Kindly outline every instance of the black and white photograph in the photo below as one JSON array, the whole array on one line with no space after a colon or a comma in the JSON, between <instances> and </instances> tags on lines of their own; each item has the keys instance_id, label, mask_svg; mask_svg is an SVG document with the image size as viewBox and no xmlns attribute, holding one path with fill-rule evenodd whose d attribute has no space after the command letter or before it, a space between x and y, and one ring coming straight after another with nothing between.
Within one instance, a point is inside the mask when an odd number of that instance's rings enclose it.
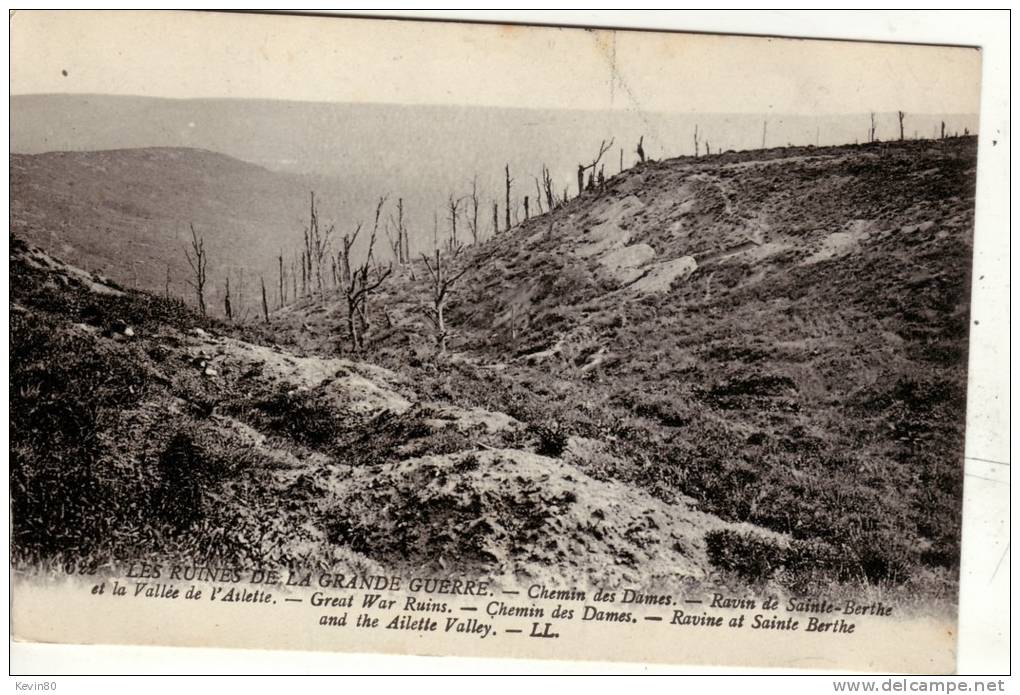
<instances>
[{"instance_id":1,"label":"black and white photograph","mask_svg":"<svg viewBox=\"0 0 1020 695\"><path fill-rule=\"evenodd\" d=\"M977 163L1002 135L981 132L982 50L976 46L343 16L185 11L35 11L10 13L9 396L12 636L23 641L258 648L935 673L956 669L966 456L1009 467L974 444L968 431L968 358L982 315L973 304ZM54 599L75 609L52 613Z\"/></svg>"}]
</instances>

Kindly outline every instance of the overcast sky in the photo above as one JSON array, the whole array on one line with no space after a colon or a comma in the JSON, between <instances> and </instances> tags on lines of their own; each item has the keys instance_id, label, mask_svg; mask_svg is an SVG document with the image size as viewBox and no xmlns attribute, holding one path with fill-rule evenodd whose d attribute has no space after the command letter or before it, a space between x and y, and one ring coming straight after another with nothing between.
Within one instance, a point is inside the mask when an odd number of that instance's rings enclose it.
<instances>
[{"instance_id":1,"label":"overcast sky","mask_svg":"<svg viewBox=\"0 0 1020 695\"><path fill-rule=\"evenodd\" d=\"M679 34L354 19L172 12L18 12L11 20L11 93L94 93L173 97L273 98L295 100L642 110L690 113L780 113L825 114L903 110L914 113L977 113L980 93L980 52L976 49L904 45Z\"/></svg>"}]
</instances>

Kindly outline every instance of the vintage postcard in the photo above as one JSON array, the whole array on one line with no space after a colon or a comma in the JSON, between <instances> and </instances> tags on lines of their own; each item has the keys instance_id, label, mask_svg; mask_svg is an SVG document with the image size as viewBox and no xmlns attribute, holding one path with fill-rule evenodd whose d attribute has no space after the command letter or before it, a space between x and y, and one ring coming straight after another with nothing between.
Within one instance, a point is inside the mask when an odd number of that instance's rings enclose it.
<instances>
[{"instance_id":1,"label":"vintage postcard","mask_svg":"<svg viewBox=\"0 0 1020 695\"><path fill-rule=\"evenodd\" d=\"M9 310L12 633L14 640L84 644L151 644L931 673L955 671L982 53L973 47L367 18L190 12L23 12L11 15Z\"/></svg>"}]
</instances>

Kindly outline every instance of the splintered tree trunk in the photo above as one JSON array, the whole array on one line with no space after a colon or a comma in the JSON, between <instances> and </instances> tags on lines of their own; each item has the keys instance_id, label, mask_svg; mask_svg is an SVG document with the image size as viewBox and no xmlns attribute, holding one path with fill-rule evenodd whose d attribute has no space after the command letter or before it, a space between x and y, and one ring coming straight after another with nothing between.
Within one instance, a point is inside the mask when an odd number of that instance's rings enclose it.
<instances>
[{"instance_id":1,"label":"splintered tree trunk","mask_svg":"<svg viewBox=\"0 0 1020 695\"><path fill-rule=\"evenodd\" d=\"M306 254L303 250L301 260L302 271L301 272L301 288L302 296L307 296L307 283L308 279L307 274L306 258Z\"/></svg>"},{"instance_id":2,"label":"splintered tree trunk","mask_svg":"<svg viewBox=\"0 0 1020 695\"><path fill-rule=\"evenodd\" d=\"M260 275L261 290L262 300L262 307L264 319L266 323L269 323L269 312L266 291L264 280Z\"/></svg>"},{"instance_id":3,"label":"splintered tree trunk","mask_svg":"<svg viewBox=\"0 0 1020 695\"><path fill-rule=\"evenodd\" d=\"M279 294L280 308L284 305L286 301L283 257L282 253L278 256L279 266Z\"/></svg>"},{"instance_id":4,"label":"splintered tree trunk","mask_svg":"<svg viewBox=\"0 0 1020 695\"><path fill-rule=\"evenodd\" d=\"M233 317L231 302L230 291L229 274L226 279L226 287L224 301L224 306L226 318L231 321Z\"/></svg>"},{"instance_id":5,"label":"splintered tree trunk","mask_svg":"<svg viewBox=\"0 0 1020 695\"><path fill-rule=\"evenodd\" d=\"M511 226L510 197L511 189L511 181L508 163L505 169L505 215L506 229L509 230Z\"/></svg>"},{"instance_id":6,"label":"splintered tree trunk","mask_svg":"<svg viewBox=\"0 0 1020 695\"><path fill-rule=\"evenodd\" d=\"M438 334L437 337L437 346L439 354L445 354L447 350L447 344L448 340L445 325L445 319L444 315L445 305L445 300L440 300L436 306L436 321Z\"/></svg>"},{"instance_id":7,"label":"splintered tree trunk","mask_svg":"<svg viewBox=\"0 0 1020 695\"><path fill-rule=\"evenodd\" d=\"M583 193L584 189L584 173L585 169L584 166L579 164L577 173L578 193L579 197Z\"/></svg>"},{"instance_id":8,"label":"splintered tree trunk","mask_svg":"<svg viewBox=\"0 0 1020 695\"><path fill-rule=\"evenodd\" d=\"M904 139L904 120L905 114L902 110L897 112L899 123L900 136L899 138L902 142Z\"/></svg>"},{"instance_id":9,"label":"splintered tree trunk","mask_svg":"<svg viewBox=\"0 0 1020 695\"><path fill-rule=\"evenodd\" d=\"M357 312L357 307L350 301L348 301L347 324L352 346L355 351L360 351L361 347L361 337L358 329L356 316Z\"/></svg>"},{"instance_id":10,"label":"splintered tree trunk","mask_svg":"<svg viewBox=\"0 0 1020 695\"><path fill-rule=\"evenodd\" d=\"M944 139L945 137L945 122L943 121L942 120L941 125L940 139Z\"/></svg>"},{"instance_id":11,"label":"splintered tree trunk","mask_svg":"<svg viewBox=\"0 0 1020 695\"><path fill-rule=\"evenodd\" d=\"M623 168L623 148L620 148L619 155L619 170L622 174Z\"/></svg>"},{"instance_id":12,"label":"splintered tree trunk","mask_svg":"<svg viewBox=\"0 0 1020 695\"><path fill-rule=\"evenodd\" d=\"M409 261L406 245L406 236L404 228L403 215L403 203L402 198L398 198L397 210L398 212L397 228L398 240L398 264L403 265Z\"/></svg>"},{"instance_id":13,"label":"splintered tree trunk","mask_svg":"<svg viewBox=\"0 0 1020 695\"><path fill-rule=\"evenodd\" d=\"M498 203L495 201L493 201L493 235L495 236L499 233L498 218Z\"/></svg>"},{"instance_id":14,"label":"splintered tree trunk","mask_svg":"<svg viewBox=\"0 0 1020 695\"><path fill-rule=\"evenodd\" d=\"M525 196L523 201L524 207L524 216L525 220L528 220L530 215L529 210L529 197Z\"/></svg>"}]
</instances>

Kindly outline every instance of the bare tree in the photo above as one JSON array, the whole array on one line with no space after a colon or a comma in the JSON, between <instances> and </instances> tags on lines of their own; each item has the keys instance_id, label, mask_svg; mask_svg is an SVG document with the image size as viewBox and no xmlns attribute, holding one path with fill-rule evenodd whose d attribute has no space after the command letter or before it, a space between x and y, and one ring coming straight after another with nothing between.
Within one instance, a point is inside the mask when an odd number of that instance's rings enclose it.
<instances>
[{"instance_id":1,"label":"bare tree","mask_svg":"<svg viewBox=\"0 0 1020 695\"><path fill-rule=\"evenodd\" d=\"M766 144L767 124L767 120L763 120L762 141L761 145L761 149L765 149Z\"/></svg>"},{"instance_id":2,"label":"bare tree","mask_svg":"<svg viewBox=\"0 0 1020 695\"><path fill-rule=\"evenodd\" d=\"M444 354L447 349L448 341L452 334L446 323L445 312L448 301L457 283L468 271L481 266L493 256L499 247L495 247L485 254L476 256L472 261L465 263L458 269L456 261L460 255L461 249L449 254L445 260L437 248L434 252L434 257L431 261L425 253L421 255L430 277L430 305L422 305L422 312L433 328L438 354Z\"/></svg>"},{"instance_id":3,"label":"bare tree","mask_svg":"<svg viewBox=\"0 0 1020 695\"><path fill-rule=\"evenodd\" d=\"M397 216L395 220L391 214L389 217L389 222L386 229L387 239L392 249L395 261L402 266L410 261L408 250L407 230L404 219L403 201L402 198L398 198L397 207ZM390 225L394 227L396 232L396 240L391 236L389 230Z\"/></svg>"},{"instance_id":4,"label":"bare tree","mask_svg":"<svg viewBox=\"0 0 1020 695\"><path fill-rule=\"evenodd\" d=\"M398 265L402 265L402 239L398 228L396 237L391 232L391 228L395 225L391 214L384 228L385 233L388 245L390 247L394 260Z\"/></svg>"},{"instance_id":5,"label":"bare tree","mask_svg":"<svg viewBox=\"0 0 1020 695\"><path fill-rule=\"evenodd\" d=\"M869 138L869 142L874 142L875 140L876 129L875 120L875 116L874 112L870 112L870 123Z\"/></svg>"},{"instance_id":6,"label":"bare tree","mask_svg":"<svg viewBox=\"0 0 1020 695\"><path fill-rule=\"evenodd\" d=\"M296 268L296 259L292 258L291 265L292 293L292 299L297 302L298 296L298 286Z\"/></svg>"},{"instance_id":7,"label":"bare tree","mask_svg":"<svg viewBox=\"0 0 1020 695\"><path fill-rule=\"evenodd\" d=\"M693 137L694 141L694 156L697 157L699 153L698 125L695 124Z\"/></svg>"},{"instance_id":8,"label":"bare tree","mask_svg":"<svg viewBox=\"0 0 1020 695\"><path fill-rule=\"evenodd\" d=\"M459 207L464 198L455 198L451 193L448 200L448 217L451 227L451 234L448 240L448 246L451 251L459 249L462 244L457 236L457 223L459 212Z\"/></svg>"},{"instance_id":9,"label":"bare tree","mask_svg":"<svg viewBox=\"0 0 1020 695\"><path fill-rule=\"evenodd\" d=\"M941 126L940 139L943 139L947 136L945 135L946 129L945 122L941 120Z\"/></svg>"},{"instance_id":10,"label":"bare tree","mask_svg":"<svg viewBox=\"0 0 1020 695\"><path fill-rule=\"evenodd\" d=\"M904 140L904 121L905 113L902 111L898 111L897 113L899 124L900 136L899 138L901 141Z\"/></svg>"},{"instance_id":11,"label":"bare tree","mask_svg":"<svg viewBox=\"0 0 1020 695\"><path fill-rule=\"evenodd\" d=\"M370 294L376 290L392 272L392 264L385 269L377 269L376 276L372 277L373 264L371 262L375 240L374 231L370 239L365 261L358 267L348 272L344 284L344 289L347 306L348 332L354 351L364 350L364 340L368 325L368 301ZM345 237L344 265L350 270L350 247L361 228L360 223L348 244L348 236Z\"/></svg>"},{"instance_id":12,"label":"bare tree","mask_svg":"<svg viewBox=\"0 0 1020 695\"><path fill-rule=\"evenodd\" d=\"M644 135L640 136L638 144L636 149L636 153L639 157L639 161L643 164L646 160L645 152L643 148L643 136Z\"/></svg>"},{"instance_id":13,"label":"bare tree","mask_svg":"<svg viewBox=\"0 0 1020 695\"><path fill-rule=\"evenodd\" d=\"M509 171L509 165L507 164L505 168L505 214L506 230L508 231L511 226L511 214L510 199L512 179L511 179Z\"/></svg>"},{"instance_id":14,"label":"bare tree","mask_svg":"<svg viewBox=\"0 0 1020 695\"><path fill-rule=\"evenodd\" d=\"M551 175L547 167L543 163L542 172L542 178L548 211L552 211L555 204Z\"/></svg>"},{"instance_id":15,"label":"bare tree","mask_svg":"<svg viewBox=\"0 0 1020 695\"><path fill-rule=\"evenodd\" d=\"M164 296L169 299L170 294L171 274L170 269L170 265L167 263L166 270Z\"/></svg>"},{"instance_id":16,"label":"bare tree","mask_svg":"<svg viewBox=\"0 0 1020 695\"><path fill-rule=\"evenodd\" d=\"M306 257L307 259L307 250L302 250L301 257L301 292L302 296L307 296L308 290L308 279ZM307 233L306 235L306 247L307 245Z\"/></svg>"},{"instance_id":17,"label":"bare tree","mask_svg":"<svg viewBox=\"0 0 1020 695\"><path fill-rule=\"evenodd\" d=\"M529 209L529 196L525 195L523 200L524 212L524 220L528 220L530 216Z\"/></svg>"},{"instance_id":18,"label":"bare tree","mask_svg":"<svg viewBox=\"0 0 1020 695\"><path fill-rule=\"evenodd\" d=\"M578 164L578 181L579 195L583 192L584 188L583 181L585 171L590 170L589 179L589 188L594 188L594 178L595 170L603 156L613 145L614 140L612 137L607 143L604 139L601 143L598 154L591 163L586 165L582 164Z\"/></svg>"},{"instance_id":19,"label":"bare tree","mask_svg":"<svg viewBox=\"0 0 1020 695\"><path fill-rule=\"evenodd\" d=\"M269 313L267 300L266 289L264 281L264 277L260 276L261 290L262 306L263 316L266 323L269 323Z\"/></svg>"},{"instance_id":20,"label":"bare tree","mask_svg":"<svg viewBox=\"0 0 1020 695\"><path fill-rule=\"evenodd\" d=\"M227 273L224 300L224 305L225 315L228 321L232 320L233 316L230 291L230 282L229 273Z\"/></svg>"},{"instance_id":21,"label":"bare tree","mask_svg":"<svg viewBox=\"0 0 1020 695\"><path fill-rule=\"evenodd\" d=\"M499 231L498 222L498 204L494 199L492 208L493 214L493 236L497 236Z\"/></svg>"},{"instance_id":22,"label":"bare tree","mask_svg":"<svg viewBox=\"0 0 1020 695\"><path fill-rule=\"evenodd\" d=\"M286 296L285 273L282 250L278 257L279 275L279 307L283 307L286 302Z\"/></svg>"},{"instance_id":23,"label":"bare tree","mask_svg":"<svg viewBox=\"0 0 1020 695\"><path fill-rule=\"evenodd\" d=\"M325 299L325 289L323 275L323 260L327 257L331 236L334 230L332 225L323 231L320 227L319 219L315 201L315 193L311 192L310 221L306 236L308 240L309 278L312 278L313 264L314 260L314 278L321 298ZM377 209L377 219L379 214Z\"/></svg>"},{"instance_id":24,"label":"bare tree","mask_svg":"<svg viewBox=\"0 0 1020 695\"><path fill-rule=\"evenodd\" d=\"M478 218L479 202L477 192L477 173L472 180L471 192L468 197L470 203L471 215L468 219L468 224L472 237L472 243L476 245L479 243L479 236Z\"/></svg>"},{"instance_id":25,"label":"bare tree","mask_svg":"<svg viewBox=\"0 0 1020 695\"><path fill-rule=\"evenodd\" d=\"M206 280L206 272L208 260L207 253L204 248L204 239L198 236L193 225L189 224L191 232L191 252L185 247L185 254L194 276L193 280L189 279L188 284L195 290L198 305L203 316L207 314L204 292Z\"/></svg>"},{"instance_id":26,"label":"bare tree","mask_svg":"<svg viewBox=\"0 0 1020 695\"><path fill-rule=\"evenodd\" d=\"M340 278L342 285L346 286L350 285L353 275L351 260L351 250L362 228L362 224L359 222L352 234L345 234L342 240L343 247L341 251L340 262Z\"/></svg>"},{"instance_id":27,"label":"bare tree","mask_svg":"<svg viewBox=\"0 0 1020 695\"><path fill-rule=\"evenodd\" d=\"M535 183L536 189L536 197L535 199L538 210L538 214L542 214L544 213L542 201L543 196L542 192L542 188L540 183L538 177L533 177Z\"/></svg>"}]
</instances>

